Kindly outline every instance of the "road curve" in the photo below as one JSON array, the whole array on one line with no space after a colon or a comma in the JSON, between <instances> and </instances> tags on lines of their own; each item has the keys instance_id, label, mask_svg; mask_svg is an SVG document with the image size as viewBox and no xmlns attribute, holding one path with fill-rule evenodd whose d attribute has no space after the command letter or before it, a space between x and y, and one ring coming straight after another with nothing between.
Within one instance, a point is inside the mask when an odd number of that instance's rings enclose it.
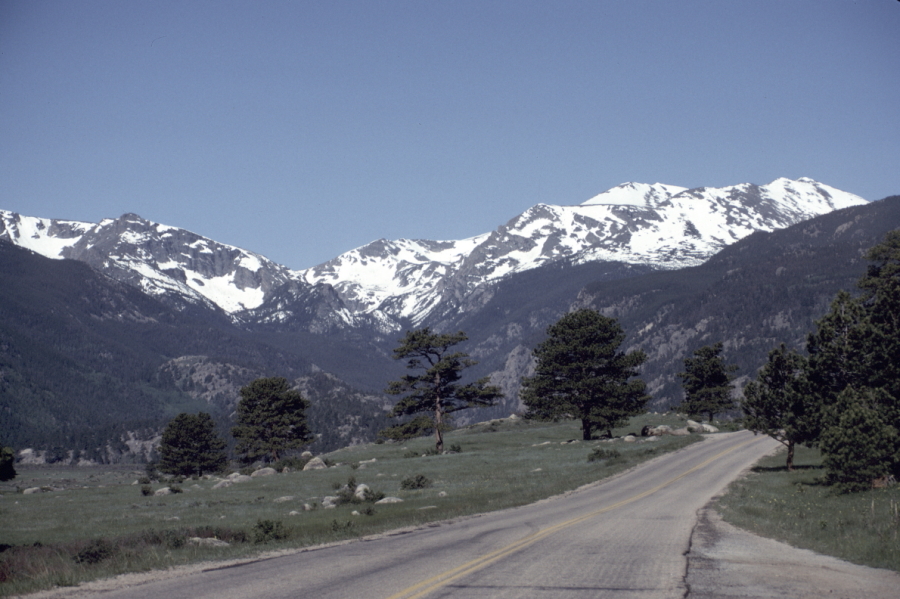
<instances>
[{"instance_id":1,"label":"road curve","mask_svg":"<svg viewBox=\"0 0 900 599\"><path fill-rule=\"evenodd\" d=\"M686 554L698 510L748 466L778 445L771 439L743 432L712 435L702 442L655 459L618 476L569 494L522 507L425 527L418 530L324 548L103 592L102 597L112 599L155 597L194 599L280 598L341 599L363 597L376 599L499 598L679 598L685 595Z\"/></svg>"}]
</instances>

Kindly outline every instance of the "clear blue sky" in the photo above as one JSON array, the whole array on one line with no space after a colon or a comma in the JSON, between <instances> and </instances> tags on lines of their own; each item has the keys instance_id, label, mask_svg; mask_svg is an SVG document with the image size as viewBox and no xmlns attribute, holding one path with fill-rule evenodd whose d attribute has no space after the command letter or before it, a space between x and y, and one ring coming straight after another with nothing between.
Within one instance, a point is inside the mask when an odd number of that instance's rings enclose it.
<instances>
[{"instance_id":1,"label":"clear blue sky","mask_svg":"<svg viewBox=\"0 0 900 599\"><path fill-rule=\"evenodd\" d=\"M807 176L871 200L900 193L900 3L895 0L659 1L346 1L274 2L0 0L0 208L35 216L92 221L129 212L258 252L293 269L310 267L377 238L458 239L489 231L537 203L576 204L624 181L659 182L689 187L726 185Z\"/></svg>"}]
</instances>

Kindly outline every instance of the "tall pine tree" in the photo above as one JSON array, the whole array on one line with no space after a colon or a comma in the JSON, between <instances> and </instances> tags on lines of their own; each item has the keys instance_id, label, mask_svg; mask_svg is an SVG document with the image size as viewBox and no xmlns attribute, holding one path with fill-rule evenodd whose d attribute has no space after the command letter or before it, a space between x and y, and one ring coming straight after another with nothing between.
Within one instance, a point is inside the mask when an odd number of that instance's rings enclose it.
<instances>
[{"instance_id":1,"label":"tall pine tree","mask_svg":"<svg viewBox=\"0 0 900 599\"><path fill-rule=\"evenodd\" d=\"M490 406L503 395L499 388L488 384L488 377L468 384L460 384L463 370L476 364L466 353L451 351L453 347L466 340L467 336L462 331L455 334L437 334L426 328L408 331L394 352L394 359L406 360L408 369L417 373L404 375L400 380L390 382L386 392L392 395L405 395L394 407L390 414L391 417L418 415L428 418L435 435L436 451L443 452L443 433L446 427L446 415L463 409ZM422 431L424 418L418 418L412 422L418 423L417 428ZM393 432L398 432L403 425L398 425Z\"/></svg>"},{"instance_id":2,"label":"tall pine tree","mask_svg":"<svg viewBox=\"0 0 900 599\"><path fill-rule=\"evenodd\" d=\"M164 473L189 476L221 471L226 464L225 443L216 432L214 422L208 413L201 412L195 415L186 413L180 414L170 421L163 432L159 449L160 460L157 468Z\"/></svg>"},{"instance_id":3,"label":"tall pine tree","mask_svg":"<svg viewBox=\"0 0 900 599\"><path fill-rule=\"evenodd\" d=\"M681 409L689 415L698 417L706 414L711 423L715 414L734 409L734 401L731 395L733 388L731 373L739 368L735 365L726 365L721 355L723 347L722 343L717 343L711 346L705 346L693 352L693 356L684 359L685 371L677 374L682 380L685 396Z\"/></svg>"},{"instance_id":4,"label":"tall pine tree","mask_svg":"<svg viewBox=\"0 0 900 599\"><path fill-rule=\"evenodd\" d=\"M606 317L593 310L582 309L567 314L547 329L548 338L534 349L533 353L537 361L535 374L523 381L522 401L528 408L526 417L544 420L558 420L562 418L573 418L581 421L583 440L590 440L594 430L604 430L611 435L611 429L626 423L628 418L642 412L649 397L645 392L646 384L637 378L639 366L647 359L641 350L627 353L618 350L626 337L616 319Z\"/></svg>"},{"instance_id":5,"label":"tall pine tree","mask_svg":"<svg viewBox=\"0 0 900 599\"><path fill-rule=\"evenodd\" d=\"M300 448L314 440L314 436L309 428L305 411L309 406L309 402L296 389L291 389L287 380L281 377L258 378L240 390L241 399L237 407L237 423L232 429L232 434L237 441L235 451L244 455L246 460L251 461L258 458L267 458L275 462L287 451Z\"/></svg>"},{"instance_id":6,"label":"tall pine tree","mask_svg":"<svg viewBox=\"0 0 900 599\"><path fill-rule=\"evenodd\" d=\"M813 444L819 437L820 406L810 395L806 372L806 359L793 350L788 351L785 344L769 352L768 360L758 374L756 381L749 383L744 390L744 398L741 406L745 416L744 425L748 430L768 435L785 445L787 449L786 468L792 471L795 444Z\"/></svg>"}]
</instances>

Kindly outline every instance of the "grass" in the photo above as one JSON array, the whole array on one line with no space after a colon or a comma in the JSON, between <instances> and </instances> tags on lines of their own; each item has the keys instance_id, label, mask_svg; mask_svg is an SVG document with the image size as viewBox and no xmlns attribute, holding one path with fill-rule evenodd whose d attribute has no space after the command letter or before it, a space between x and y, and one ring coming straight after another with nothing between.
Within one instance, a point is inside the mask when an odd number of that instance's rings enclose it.
<instances>
[{"instance_id":1,"label":"grass","mask_svg":"<svg viewBox=\"0 0 900 599\"><path fill-rule=\"evenodd\" d=\"M544 424L505 418L454 431L444 436L447 447L459 445L460 453L428 455L434 441L420 438L401 444L368 444L341 449L322 457L337 465L325 470L272 475L214 490L215 479L184 480L181 494L145 497L136 481L145 473L137 467L64 468L20 466L18 479L0 486L0 543L7 549L0 554L0 596L26 593L59 585L68 586L121 573L145 571L205 560L242 558L268 550L309 546L526 504L608 477L667 451L673 451L699 439L697 435L661 438L653 442L581 441L577 423ZM324 496L336 496L350 478L368 485L374 493L402 498L402 504L346 503L330 510L321 507ZM615 436L639 431L643 424L684 425L672 416L646 415L634 419L631 426L614 431ZM190 545L188 537L217 537L231 544L220 548ZM598 448L614 448L621 455L591 461L587 458ZM54 490L26 495L15 491L35 486ZM304 503L314 508L304 512Z\"/></svg>"},{"instance_id":2,"label":"grass","mask_svg":"<svg viewBox=\"0 0 900 599\"><path fill-rule=\"evenodd\" d=\"M824 476L820 451L799 447L795 456L795 472L786 471L784 452L762 459L748 476L731 484L726 494L719 499L717 508L727 522L760 535L859 564L900 571L900 485L853 494L840 494L822 482Z\"/></svg>"}]
</instances>

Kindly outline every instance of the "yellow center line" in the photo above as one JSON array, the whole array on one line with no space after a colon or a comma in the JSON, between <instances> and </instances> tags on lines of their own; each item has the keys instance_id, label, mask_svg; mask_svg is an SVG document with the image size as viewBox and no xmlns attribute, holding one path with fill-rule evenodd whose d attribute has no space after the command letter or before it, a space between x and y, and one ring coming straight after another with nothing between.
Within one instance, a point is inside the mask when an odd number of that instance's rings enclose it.
<instances>
[{"instance_id":1,"label":"yellow center line","mask_svg":"<svg viewBox=\"0 0 900 599\"><path fill-rule=\"evenodd\" d=\"M431 577L390 596L386 599L419 599L442 587L462 577L473 573L554 533L651 495L706 466L725 455L752 443L760 439L756 437L747 441L720 452L701 463L650 489L616 503L536 532L501 548L456 567Z\"/></svg>"}]
</instances>

